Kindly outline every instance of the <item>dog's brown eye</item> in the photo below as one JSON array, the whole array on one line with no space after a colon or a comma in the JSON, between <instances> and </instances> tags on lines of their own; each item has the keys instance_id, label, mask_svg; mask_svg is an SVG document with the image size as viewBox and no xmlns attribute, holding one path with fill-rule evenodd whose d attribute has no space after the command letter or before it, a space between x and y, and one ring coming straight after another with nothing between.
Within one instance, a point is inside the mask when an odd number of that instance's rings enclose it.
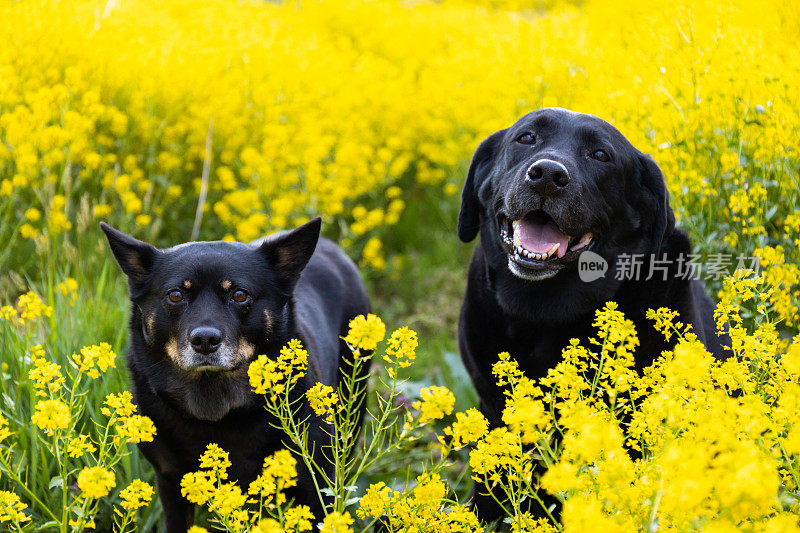
<instances>
[{"instance_id":1,"label":"dog's brown eye","mask_svg":"<svg viewBox=\"0 0 800 533\"><path fill-rule=\"evenodd\" d=\"M535 134L528 132L519 136L516 140L516 142L523 144L534 144L536 140Z\"/></svg>"},{"instance_id":2,"label":"dog's brown eye","mask_svg":"<svg viewBox=\"0 0 800 533\"><path fill-rule=\"evenodd\" d=\"M248 293L246 291L239 289L241 290L237 290L233 293L232 298L235 302L239 303L243 303L247 301L249 297Z\"/></svg>"},{"instance_id":3,"label":"dog's brown eye","mask_svg":"<svg viewBox=\"0 0 800 533\"><path fill-rule=\"evenodd\" d=\"M170 301L174 303L178 303L182 301L183 299L183 294L178 290L174 290L169 292L168 297Z\"/></svg>"},{"instance_id":4,"label":"dog's brown eye","mask_svg":"<svg viewBox=\"0 0 800 533\"><path fill-rule=\"evenodd\" d=\"M597 160L602 162L606 162L610 161L610 157L605 151L601 150L596 150L592 155L593 158Z\"/></svg>"}]
</instances>

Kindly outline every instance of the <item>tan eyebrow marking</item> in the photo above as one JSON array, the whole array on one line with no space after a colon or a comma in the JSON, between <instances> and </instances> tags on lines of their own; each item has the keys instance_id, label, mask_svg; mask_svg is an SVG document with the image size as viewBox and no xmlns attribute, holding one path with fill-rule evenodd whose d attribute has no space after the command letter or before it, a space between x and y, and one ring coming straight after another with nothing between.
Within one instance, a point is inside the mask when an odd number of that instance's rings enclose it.
<instances>
[{"instance_id":1,"label":"tan eyebrow marking","mask_svg":"<svg viewBox=\"0 0 800 533\"><path fill-rule=\"evenodd\" d=\"M273 326L273 319L272 315L268 309L264 309L265 322L267 331L271 331Z\"/></svg>"},{"instance_id":2,"label":"tan eyebrow marking","mask_svg":"<svg viewBox=\"0 0 800 533\"><path fill-rule=\"evenodd\" d=\"M232 284L231 281L226 279L222 281L221 285L224 290L229 290Z\"/></svg>"},{"instance_id":3,"label":"tan eyebrow marking","mask_svg":"<svg viewBox=\"0 0 800 533\"><path fill-rule=\"evenodd\" d=\"M192 285L191 281L187 279L185 281L184 279L183 285L186 289L190 289Z\"/></svg>"}]
</instances>

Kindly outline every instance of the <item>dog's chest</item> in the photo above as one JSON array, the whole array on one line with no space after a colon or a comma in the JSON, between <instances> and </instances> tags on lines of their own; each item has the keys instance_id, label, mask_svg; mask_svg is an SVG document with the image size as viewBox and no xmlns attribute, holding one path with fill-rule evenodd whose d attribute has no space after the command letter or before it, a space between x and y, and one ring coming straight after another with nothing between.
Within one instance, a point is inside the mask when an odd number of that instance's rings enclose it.
<instances>
[{"instance_id":1,"label":"dog's chest","mask_svg":"<svg viewBox=\"0 0 800 533\"><path fill-rule=\"evenodd\" d=\"M533 378L542 377L561 360L561 354L564 348L569 345L570 339L577 338L583 341L591 334L590 324L577 323L563 326L547 325L528 323L516 323L506 325L505 336L509 347L508 351L517 358L518 363L527 376Z\"/></svg>"}]
</instances>

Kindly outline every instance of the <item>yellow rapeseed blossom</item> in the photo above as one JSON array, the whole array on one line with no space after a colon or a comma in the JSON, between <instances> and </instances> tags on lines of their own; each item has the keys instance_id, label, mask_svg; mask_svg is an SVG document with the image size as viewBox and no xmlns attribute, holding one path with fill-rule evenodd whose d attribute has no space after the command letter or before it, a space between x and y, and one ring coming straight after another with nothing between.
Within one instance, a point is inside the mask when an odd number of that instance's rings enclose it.
<instances>
[{"instance_id":1,"label":"yellow rapeseed blossom","mask_svg":"<svg viewBox=\"0 0 800 533\"><path fill-rule=\"evenodd\" d=\"M127 391L124 391L118 394L112 393L107 396L104 402L105 407L100 410L106 416L128 417L136 412L136 407L133 403L133 398L131 392Z\"/></svg>"},{"instance_id":2,"label":"yellow rapeseed blossom","mask_svg":"<svg viewBox=\"0 0 800 533\"><path fill-rule=\"evenodd\" d=\"M45 397L49 394L53 395L61 388L65 381L65 379L61 372L61 367L57 364L42 357L33 355L33 361L34 368L29 370L28 376L31 380L36 391L36 396ZM33 347L31 353L37 348Z\"/></svg>"},{"instance_id":3,"label":"yellow rapeseed blossom","mask_svg":"<svg viewBox=\"0 0 800 533\"><path fill-rule=\"evenodd\" d=\"M97 450L93 443L89 440L89 436L81 434L70 439L67 444L67 454L74 459L80 457L86 453L93 453Z\"/></svg>"},{"instance_id":4,"label":"yellow rapeseed blossom","mask_svg":"<svg viewBox=\"0 0 800 533\"><path fill-rule=\"evenodd\" d=\"M95 499L105 497L116 484L114 474L100 465L95 467L85 467L79 472L77 480L78 487L81 491L81 496L87 499Z\"/></svg>"},{"instance_id":5,"label":"yellow rapeseed blossom","mask_svg":"<svg viewBox=\"0 0 800 533\"><path fill-rule=\"evenodd\" d=\"M154 424L149 417L140 415L132 415L132 416L121 418L116 426L118 434L132 443L152 442L156 431Z\"/></svg>"},{"instance_id":6,"label":"yellow rapeseed blossom","mask_svg":"<svg viewBox=\"0 0 800 533\"><path fill-rule=\"evenodd\" d=\"M321 383L317 383L306 392L305 395L311 407L318 416L322 417L328 422L333 422L333 416L339 407L339 396L332 387Z\"/></svg>"},{"instance_id":7,"label":"yellow rapeseed blossom","mask_svg":"<svg viewBox=\"0 0 800 533\"><path fill-rule=\"evenodd\" d=\"M379 482L369 486L362 497L359 504L359 508L356 512L357 516L363 519L367 517L379 518L385 513L391 504L393 492L391 488L386 486L384 482Z\"/></svg>"},{"instance_id":8,"label":"yellow rapeseed blossom","mask_svg":"<svg viewBox=\"0 0 800 533\"><path fill-rule=\"evenodd\" d=\"M288 450L280 450L265 458L261 474L248 486L248 494L259 496L264 505L269 505L273 503L280 505L286 502L285 490L292 487L296 486L296 460Z\"/></svg>"},{"instance_id":9,"label":"yellow rapeseed blossom","mask_svg":"<svg viewBox=\"0 0 800 533\"><path fill-rule=\"evenodd\" d=\"M284 529L282 528L280 523L277 520L270 518L259 520L257 524L249 530L252 533L284 533Z\"/></svg>"},{"instance_id":10,"label":"yellow rapeseed blossom","mask_svg":"<svg viewBox=\"0 0 800 533\"><path fill-rule=\"evenodd\" d=\"M483 437L488 431L489 426L488 421L482 413L475 408L472 408L463 413L456 413L456 419L451 426L444 429L445 434L452 437L451 444L456 450Z\"/></svg>"},{"instance_id":11,"label":"yellow rapeseed blossom","mask_svg":"<svg viewBox=\"0 0 800 533\"><path fill-rule=\"evenodd\" d=\"M38 295L30 291L19 297L17 304L18 314L18 319L21 324L35 320L41 317L51 317L53 310L52 306L47 305L40 299Z\"/></svg>"},{"instance_id":12,"label":"yellow rapeseed blossom","mask_svg":"<svg viewBox=\"0 0 800 533\"><path fill-rule=\"evenodd\" d=\"M52 400L41 400L35 404L35 411L32 417L32 422L38 427L48 433L51 433L59 429L67 429L71 422L71 414L68 406L60 400L50 399Z\"/></svg>"},{"instance_id":13,"label":"yellow rapeseed blossom","mask_svg":"<svg viewBox=\"0 0 800 533\"><path fill-rule=\"evenodd\" d=\"M393 332L388 340L384 354L383 359L390 365L395 365L400 368L406 368L412 365L415 358L415 351L418 345L417 333L404 326ZM395 370L390 366L389 370L391 376Z\"/></svg>"},{"instance_id":14,"label":"yellow rapeseed blossom","mask_svg":"<svg viewBox=\"0 0 800 533\"><path fill-rule=\"evenodd\" d=\"M422 425L429 421L440 419L448 415L452 412L455 402L455 398L452 392L445 387L439 386L431 386L421 389L420 394L421 399L412 403L413 408L419 410L418 420Z\"/></svg>"},{"instance_id":15,"label":"yellow rapeseed blossom","mask_svg":"<svg viewBox=\"0 0 800 533\"><path fill-rule=\"evenodd\" d=\"M374 350L379 342L383 340L386 330L385 325L380 318L372 314L360 315L350 321L348 334L344 339L348 344L357 350L365 350L369 351Z\"/></svg>"},{"instance_id":16,"label":"yellow rapeseed blossom","mask_svg":"<svg viewBox=\"0 0 800 533\"><path fill-rule=\"evenodd\" d=\"M0 523L12 522L23 523L30 520L30 516L26 515L24 511L28 506L27 504L23 503L15 493L6 491L0 490Z\"/></svg>"},{"instance_id":17,"label":"yellow rapeseed blossom","mask_svg":"<svg viewBox=\"0 0 800 533\"><path fill-rule=\"evenodd\" d=\"M92 378L98 378L101 372L105 372L109 367L114 368L116 355L113 351L110 344L102 342L97 345L88 346L81 348L80 353L73 353L72 358L79 371L86 374Z\"/></svg>"},{"instance_id":18,"label":"yellow rapeseed blossom","mask_svg":"<svg viewBox=\"0 0 800 533\"><path fill-rule=\"evenodd\" d=\"M216 479L227 479L228 475L227 471L231 464L228 453L215 443L209 443L200 458L200 468L209 471Z\"/></svg>"},{"instance_id":19,"label":"yellow rapeseed blossom","mask_svg":"<svg viewBox=\"0 0 800 533\"><path fill-rule=\"evenodd\" d=\"M294 506L286 511L284 516L285 522L285 530L290 533L298 533L312 530L312 521L314 520L314 516L309 507L304 505L297 506Z\"/></svg>"},{"instance_id":20,"label":"yellow rapeseed blossom","mask_svg":"<svg viewBox=\"0 0 800 533\"><path fill-rule=\"evenodd\" d=\"M209 473L204 471L191 472L184 475L181 481L181 495L190 502L201 505L206 503L212 496L216 490L216 486Z\"/></svg>"},{"instance_id":21,"label":"yellow rapeseed blossom","mask_svg":"<svg viewBox=\"0 0 800 533\"><path fill-rule=\"evenodd\" d=\"M6 439L12 435L9 428L9 421L4 416L0 415L0 442Z\"/></svg>"},{"instance_id":22,"label":"yellow rapeseed blossom","mask_svg":"<svg viewBox=\"0 0 800 533\"><path fill-rule=\"evenodd\" d=\"M134 479L127 487L120 492L121 505L125 509L130 510L134 510L148 505L152 498L154 491L153 487L149 484L138 479Z\"/></svg>"},{"instance_id":23,"label":"yellow rapeseed blossom","mask_svg":"<svg viewBox=\"0 0 800 533\"><path fill-rule=\"evenodd\" d=\"M303 348L299 340L293 338L281 350L277 360L270 359L265 355L260 355L249 365L248 372L250 386L258 394L266 394L273 398L286 390L287 382L290 387L305 375L308 359L308 354Z\"/></svg>"},{"instance_id":24,"label":"yellow rapeseed blossom","mask_svg":"<svg viewBox=\"0 0 800 533\"><path fill-rule=\"evenodd\" d=\"M320 533L352 533L353 531L352 527L353 519L348 512L341 513L339 512L333 512L324 517L320 531Z\"/></svg>"}]
</instances>

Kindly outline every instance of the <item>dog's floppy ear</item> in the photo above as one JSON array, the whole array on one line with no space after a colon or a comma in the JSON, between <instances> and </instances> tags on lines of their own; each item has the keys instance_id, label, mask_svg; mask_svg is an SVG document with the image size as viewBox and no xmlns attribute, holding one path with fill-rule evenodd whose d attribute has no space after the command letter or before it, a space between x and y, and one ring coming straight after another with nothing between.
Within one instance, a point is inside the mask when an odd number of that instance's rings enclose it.
<instances>
[{"instance_id":1,"label":"dog's floppy ear","mask_svg":"<svg viewBox=\"0 0 800 533\"><path fill-rule=\"evenodd\" d=\"M653 252L658 252L665 238L674 232L675 218L674 213L669 203L669 195L663 173L653 158L647 154L639 154L639 166L640 184L648 194L650 202L644 202L644 209L651 210L653 217L653 225L650 232Z\"/></svg>"},{"instance_id":2,"label":"dog's floppy ear","mask_svg":"<svg viewBox=\"0 0 800 533\"><path fill-rule=\"evenodd\" d=\"M152 271L153 263L157 255L161 252L151 244L136 239L112 227L101 221L100 225L106 236L114 256L123 271L132 282L141 282L146 280Z\"/></svg>"},{"instance_id":3,"label":"dog's floppy ear","mask_svg":"<svg viewBox=\"0 0 800 533\"><path fill-rule=\"evenodd\" d=\"M276 275L279 283L287 292L291 292L301 273L307 264L315 250L320 235L321 225L321 218L317 217L297 228L267 239L262 243L259 249Z\"/></svg>"},{"instance_id":4,"label":"dog's floppy ear","mask_svg":"<svg viewBox=\"0 0 800 533\"><path fill-rule=\"evenodd\" d=\"M480 227L480 213L481 207L478 197L478 188L488 176L494 163L495 156L506 129L493 133L482 142L474 153L462 191L462 197L457 228L458 236L462 242L470 242L476 237Z\"/></svg>"}]
</instances>

